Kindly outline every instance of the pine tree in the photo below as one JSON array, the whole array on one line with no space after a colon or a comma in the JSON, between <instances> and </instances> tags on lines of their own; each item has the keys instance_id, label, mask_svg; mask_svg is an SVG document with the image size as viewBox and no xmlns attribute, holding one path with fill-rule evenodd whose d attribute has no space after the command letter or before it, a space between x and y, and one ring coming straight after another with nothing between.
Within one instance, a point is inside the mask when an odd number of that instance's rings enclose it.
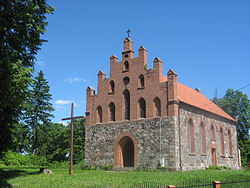
<instances>
[{"instance_id":1,"label":"pine tree","mask_svg":"<svg viewBox=\"0 0 250 188\"><path fill-rule=\"evenodd\" d=\"M35 154L41 154L41 150L40 152L39 149L43 143L44 136L45 138L46 136L46 127L48 127L51 122L51 118L54 116L50 113L54 110L50 101L52 99L52 95L50 93L50 88L48 84L48 81L44 78L44 74L41 70L36 77L34 79L30 93L29 101L27 105L27 107L25 121L30 133L30 147L31 145L30 152L31 152Z\"/></svg>"}]
</instances>

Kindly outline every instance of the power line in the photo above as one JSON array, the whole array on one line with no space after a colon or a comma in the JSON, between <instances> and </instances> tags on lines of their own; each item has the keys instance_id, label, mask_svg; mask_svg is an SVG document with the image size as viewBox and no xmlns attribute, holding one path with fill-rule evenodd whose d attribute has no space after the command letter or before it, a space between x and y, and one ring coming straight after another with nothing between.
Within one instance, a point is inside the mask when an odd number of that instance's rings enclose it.
<instances>
[{"instance_id":1,"label":"power line","mask_svg":"<svg viewBox=\"0 0 250 188\"><path fill-rule=\"evenodd\" d=\"M250 86L250 84L247 84L247 85L235 91L238 91L243 89L249 86Z\"/></svg>"},{"instance_id":2,"label":"power line","mask_svg":"<svg viewBox=\"0 0 250 188\"><path fill-rule=\"evenodd\" d=\"M239 91L248 87L249 85L250 87L250 83L246 85L247 86L241 87L242 88L235 90L238 91ZM212 101L208 103L200 106L198 107L203 107L213 103Z\"/></svg>"}]
</instances>

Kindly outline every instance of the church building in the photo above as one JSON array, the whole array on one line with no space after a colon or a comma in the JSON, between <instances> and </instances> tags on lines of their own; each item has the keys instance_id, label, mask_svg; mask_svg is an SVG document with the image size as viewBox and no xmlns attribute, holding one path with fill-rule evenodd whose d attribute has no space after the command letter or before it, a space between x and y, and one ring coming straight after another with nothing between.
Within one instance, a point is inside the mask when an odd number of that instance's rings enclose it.
<instances>
[{"instance_id":1,"label":"church building","mask_svg":"<svg viewBox=\"0 0 250 188\"><path fill-rule=\"evenodd\" d=\"M235 169L240 169L240 160L237 141L236 120L226 113L201 93L199 89L193 89L178 82L178 75L174 70L170 69L165 76L163 73L163 63L160 59L156 57L153 62L153 69L147 69L147 51L142 45L138 50L138 56L135 57L133 49L133 43L131 39L126 36L123 46L122 58L120 61L114 54L110 58L110 73L109 77L102 71L98 71L98 83L97 94L93 87L87 87L86 104L85 164L97 167L101 165L110 165L116 167L145 167L150 168L165 167L170 170L183 170L204 169L212 165L219 166L226 166Z\"/></svg>"}]
</instances>

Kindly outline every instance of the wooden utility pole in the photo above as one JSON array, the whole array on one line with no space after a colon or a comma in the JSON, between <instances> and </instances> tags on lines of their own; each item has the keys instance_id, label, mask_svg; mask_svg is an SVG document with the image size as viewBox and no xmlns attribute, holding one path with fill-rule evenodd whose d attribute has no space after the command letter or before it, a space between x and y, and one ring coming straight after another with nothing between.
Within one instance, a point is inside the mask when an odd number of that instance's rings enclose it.
<instances>
[{"instance_id":1,"label":"wooden utility pole","mask_svg":"<svg viewBox=\"0 0 250 188\"><path fill-rule=\"evenodd\" d=\"M67 118L63 118L62 120L71 120L70 129L70 160L69 171L69 175L72 175L73 173L73 151L74 141L73 143L74 135L74 127L73 123L74 119L84 118L84 116L78 116L74 117L74 103L72 103L71 106L71 117Z\"/></svg>"}]
</instances>

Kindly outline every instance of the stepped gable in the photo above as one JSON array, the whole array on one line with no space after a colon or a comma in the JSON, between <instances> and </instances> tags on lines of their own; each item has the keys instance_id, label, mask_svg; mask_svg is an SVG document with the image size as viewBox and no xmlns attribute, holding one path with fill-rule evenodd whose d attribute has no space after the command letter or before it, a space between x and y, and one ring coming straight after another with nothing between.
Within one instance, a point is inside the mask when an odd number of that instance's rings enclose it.
<instances>
[{"instance_id":1,"label":"stepped gable","mask_svg":"<svg viewBox=\"0 0 250 188\"><path fill-rule=\"evenodd\" d=\"M185 103L196 107L218 115L222 117L226 118L233 121L237 121L233 118L210 100L202 94L195 90L187 86L180 83L178 83L178 99L183 102Z\"/></svg>"}]
</instances>

